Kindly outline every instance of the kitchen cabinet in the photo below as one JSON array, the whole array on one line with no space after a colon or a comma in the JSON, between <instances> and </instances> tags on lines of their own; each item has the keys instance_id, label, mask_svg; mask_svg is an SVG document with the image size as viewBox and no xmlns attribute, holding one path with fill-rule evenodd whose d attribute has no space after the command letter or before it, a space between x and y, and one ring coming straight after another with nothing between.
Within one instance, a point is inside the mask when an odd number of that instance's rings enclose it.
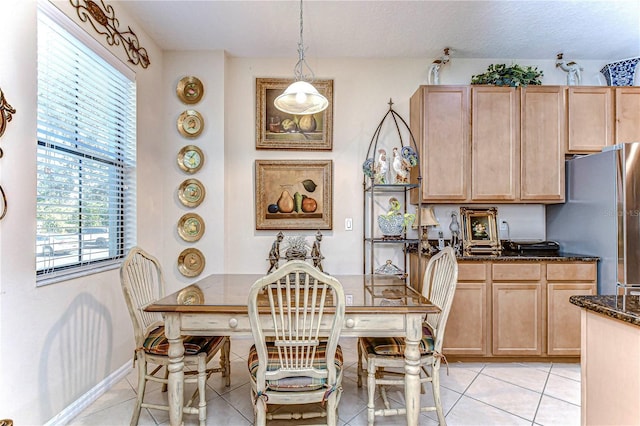
<instances>
[{"instance_id":1,"label":"kitchen cabinet","mask_svg":"<svg viewBox=\"0 0 640 426\"><path fill-rule=\"evenodd\" d=\"M616 87L615 91L615 144L640 141L640 87Z\"/></svg>"},{"instance_id":2,"label":"kitchen cabinet","mask_svg":"<svg viewBox=\"0 0 640 426\"><path fill-rule=\"evenodd\" d=\"M570 295L596 295L597 266L593 263L564 263L562 264L547 264L547 310L548 314L547 335L547 354L552 355L580 355L580 310L569 302Z\"/></svg>"},{"instance_id":3,"label":"kitchen cabinet","mask_svg":"<svg viewBox=\"0 0 640 426\"><path fill-rule=\"evenodd\" d=\"M564 201L565 185L564 151L566 134L565 129L564 111L565 107L565 92L562 86L529 86L521 89L521 142L520 200L524 202L557 203Z\"/></svg>"},{"instance_id":4,"label":"kitchen cabinet","mask_svg":"<svg viewBox=\"0 0 640 426\"><path fill-rule=\"evenodd\" d=\"M420 86L411 99L411 127L420 147L423 182L422 201L430 203L555 203L564 201L565 101L564 88L560 86L535 86L524 88L485 86Z\"/></svg>"},{"instance_id":5,"label":"kitchen cabinet","mask_svg":"<svg viewBox=\"0 0 640 426\"><path fill-rule=\"evenodd\" d=\"M614 92L611 87L569 86L567 90L567 127L568 131L567 146L567 153L577 153L600 152L604 146L613 145L614 135Z\"/></svg>"},{"instance_id":6,"label":"kitchen cabinet","mask_svg":"<svg viewBox=\"0 0 640 426\"><path fill-rule=\"evenodd\" d=\"M568 301L571 295L596 294L597 274L597 259L588 257L568 258L514 258L509 256L487 257L474 256L474 260L458 257L458 284L446 327L443 353L452 359L468 360L485 359L574 359L580 356L580 311Z\"/></svg>"},{"instance_id":7,"label":"kitchen cabinet","mask_svg":"<svg viewBox=\"0 0 640 426\"><path fill-rule=\"evenodd\" d=\"M468 263L458 262L458 283L445 331L445 337L443 343L443 352L447 354L460 354L482 356L488 355L488 306L486 280L488 271L490 267L490 262L472 262Z\"/></svg>"},{"instance_id":8,"label":"kitchen cabinet","mask_svg":"<svg viewBox=\"0 0 640 426\"><path fill-rule=\"evenodd\" d=\"M453 201L464 202L469 198L469 187L468 183L470 164L470 120L469 116L470 90L469 86L438 86L421 86L410 99L410 126L419 148L421 171L423 179L422 198L424 202L449 202ZM411 174L413 183L418 172L415 167ZM416 203L418 194L412 199L412 203Z\"/></svg>"},{"instance_id":9,"label":"kitchen cabinet","mask_svg":"<svg viewBox=\"0 0 640 426\"><path fill-rule=\"evenodd\" d=\"M516 356L529 355L542 355L542 302L541 281L542 265L538 263L493 263L492 268L492 298L493 302L492 313L492 354Z\"/></svg>"},{"instance_id":10,"label":"kitchen cabinet","mask_svg":"<svg viewBox=\"0 0 640 426\"><path fill-rule=\"evenodd\" d=\"M520 167L520 122L519 117L520 93L516 88L491 86L473 86L472 90L471 159L471 201L514 201L519 197Z\"/></svg>"}]
</instances>

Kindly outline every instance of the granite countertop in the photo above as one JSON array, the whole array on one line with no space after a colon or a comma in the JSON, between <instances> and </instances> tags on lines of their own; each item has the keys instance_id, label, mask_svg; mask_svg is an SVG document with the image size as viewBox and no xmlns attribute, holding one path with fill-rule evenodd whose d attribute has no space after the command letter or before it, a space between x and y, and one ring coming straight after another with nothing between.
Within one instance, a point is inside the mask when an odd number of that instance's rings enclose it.
<instances>
[{"instance_id":1,"label":"granite countertop","mask_svg":"<svg viewBox=\"0 0 640 426\"><path fill-rule=\"evenodd\" d=\"M458 260L471 261L487 261L485 260L510 262L525 261L556 261L560 262L573 261L596 261L600 258L593 256L569 253L549 254L526 254L516 253L512 254L508 253L504 253L496 256L494 255L482 255L462 256L458 256Z\"/></svg>"},{"instance_id":2,"label":"granite countertop","mask_svg":"<svg viewBox=\"0 0 640 426\"><path fill-rule=\"evenodd\" d=\"M570 302L575 305L597 313L603 314L612 318L620 320L640 327L640 296L631 295L627 295L624 307L623 305L623 296L607 295L575 295L570 297Z\"/></svg>"}]
</instances>

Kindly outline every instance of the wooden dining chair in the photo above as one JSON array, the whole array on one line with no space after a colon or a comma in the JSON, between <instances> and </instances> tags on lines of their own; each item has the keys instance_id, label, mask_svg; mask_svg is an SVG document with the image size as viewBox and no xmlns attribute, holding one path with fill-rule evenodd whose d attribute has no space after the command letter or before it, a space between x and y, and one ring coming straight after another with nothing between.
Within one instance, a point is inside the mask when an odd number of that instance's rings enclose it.
<instances>
[{"instance_id":1,"label":"wooden dining chair","mask_svg":"<svg viewBox=\"0 0 640 426\"><path fill-rule=\"evenodd\" d=\"M441 312L427 315L423 324L423 337L420 344L421 383L432 383L434 406L420 408L420 412L436 411L440 425L446 425L440 394L439 368L444 357L441 353L447 319L449 314L457 283L458 269L455 253L451 247L447 247L429 259L423 281L422 294L439 308ZM404 386L404 373L397 371L390 371L386 368L395 368L404 370L405 364L404 356L405 344L404 338L390 337L363 337L358 339L358 387L362 387L362 378L366 375L368 392L367 419L369 425L373 425L376 416L406 415L406 407L392 408L387 395L385 386L394 385ZM385 408L376 410L374 402L375 392L378 385ZM365 361L367 368L362 368Z\"/></svg>"},{"instance_id":2,"label":"wooden dining chair","mask_svg":"<svg viewBox=\"0 0 640 426\"><path fill-rule=\"evenodd\" d=\"M248 300L249 318L255 343L250 350L248 364L251 380L251 393L255 407L255 425L263 425L270 419L300 419L326 416L327 425L336 425L338 404L342 390L343 360L342 352L338 342L344 320L345 304L344 292L340 282L302 260L291 260L275 271L256 281L251 288ZM292 406L301 404L316 404L316 411L302 410L298 411Z\"/></svg>"},{"instance_id":3,"label":"wooden dining chair","mask_svg":"<svg viewBox=\"0 0 640 426\"><path fill-rule=\"evenodd\" d=\"M120 274L123 293L133 324L136 348L134 363L137 362L138 376L137 400L131 420L131 425L137 425L142 407L169 411L169 406L144 402L144 395L147 381L163 383L162 391L166 391L169 360L168 353L169 344L164 333L164 322L160 313L143 311L145 307L164 296L165 288L163 276L158 260L137 246L130 250L121 267ZM226 381L226 386L230 386L230 340L228 336L182 336L185 349L184 362L185 366L197 369L185 372L184 383L197 383L197 388L185 405L183 412L189 414L198 414L200 424L204 426L206 419L206 403L205 392L207 379L215 372L221 372ZM207 368L207 364L220 351L220 368ZM199 394L198 407L192 407L193 401ZM160 375L163 366L165 367L164 374ZM153 370L149 371L153 364Z\"/></svg>"}]
</instances>

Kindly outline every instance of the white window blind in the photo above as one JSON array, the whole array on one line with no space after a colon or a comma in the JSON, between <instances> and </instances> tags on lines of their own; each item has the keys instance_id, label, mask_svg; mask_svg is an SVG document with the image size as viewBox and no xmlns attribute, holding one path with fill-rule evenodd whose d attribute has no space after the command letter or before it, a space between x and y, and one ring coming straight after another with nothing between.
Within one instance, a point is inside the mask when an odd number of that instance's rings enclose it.
<instances>
[{"instance_id":1,"label":"white window blind","mask_svg":"<svg viewBox=\"0 0 640 426\"><path fill-rule=\"evenodd\" d=\"M120 260L135 243L136 193L135 169L136 165L135 137L136 131L136 83L103 58L104 53L98 54L60 25L60 19L51 19L50 14L40 9L38 13L38 100L37 123L37 204L36 267L39 285L118 266Z\"/></svg>"}]
</instances>

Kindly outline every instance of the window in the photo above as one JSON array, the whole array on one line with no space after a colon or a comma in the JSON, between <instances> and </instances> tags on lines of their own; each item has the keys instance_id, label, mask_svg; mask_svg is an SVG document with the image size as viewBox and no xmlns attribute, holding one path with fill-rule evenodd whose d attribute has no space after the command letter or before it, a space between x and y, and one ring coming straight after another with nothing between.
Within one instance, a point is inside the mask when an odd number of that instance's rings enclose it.
<instances>
[{"instance_id":1,"label":"window","mask_svg":"<svg viewBox=\"0 0 640 426\"><path fill-rule=\"evenodd\" d=\"M36 269L40 285L119 266L119 261L135 243L136 213L135 151L136 93L133 73L56 9L39 2L38 25L37 195Z\"/></svg>"}]
</instances>

